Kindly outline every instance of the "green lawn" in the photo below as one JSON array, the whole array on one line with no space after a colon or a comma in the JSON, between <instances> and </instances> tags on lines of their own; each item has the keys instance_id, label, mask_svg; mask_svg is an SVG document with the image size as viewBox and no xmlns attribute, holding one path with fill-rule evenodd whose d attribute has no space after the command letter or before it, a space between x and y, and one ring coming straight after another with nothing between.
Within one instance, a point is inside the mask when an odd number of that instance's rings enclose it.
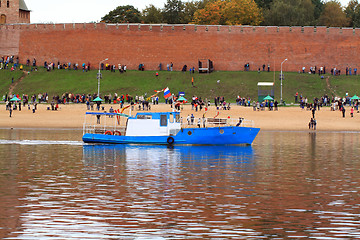
<instances>
[{"instance_id":1,"label":"green lawn","mask_svg":"<svg viewBox=\"0 0 360 240\"><path fill-rule=\"evenodd\" d=\"M274 79L274 72L214 72L210 74L206 74L160 71L158 77L155 76L156 71L138 71L132 70L122 74L118 72L101 71L103 77L101 81L100 92L102 95L112 93L136 95L142 95L145 93L152 95L154 91L169 87L171 92L176 94L180 91L185 91L187 99L194 95L199 97L212 99L216 96L223 96L228 100L235 101L236 96L249 97L252 99L257 99L258 90L257 85L258 82L272 82ZM97 93L98 86L97 75L97 71L82 72L82 70L57 70L48 72L40 66L38 71L31 71L16 87L14 93L21 94L35 94L47 92L50 97L54 95L61 95L64 93ZM353 94L360 94L360 76L335 76L326 75L322 80L319 75L302 74L291 72L285 72L283 83L283 99L288 103L294 102L294 94L297 92L311 99L316 96L319 97L325 94L332 96L333 92L338 96L344 96L347 91L351 97ZM18 70L13 72L6 70L0 70L0 93L4 94L9 91L9 87L11 83L11 77L18 79L22 76L22 72ZM279 72L275 72L275 98L280 100L280 89ZM330 88L329 89L325 80L329 77ZM194 88L191 84L191 77L194 77Z\"/></svg>"}]
</instances>

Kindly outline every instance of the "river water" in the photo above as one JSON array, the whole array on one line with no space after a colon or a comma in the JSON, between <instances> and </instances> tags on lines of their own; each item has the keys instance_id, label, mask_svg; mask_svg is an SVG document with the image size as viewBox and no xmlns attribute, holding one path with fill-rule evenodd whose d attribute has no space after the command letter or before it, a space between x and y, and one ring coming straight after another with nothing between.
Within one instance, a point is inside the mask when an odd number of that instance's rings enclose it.
<instances>
[{"instance_id":1,"label":"river water","mask_svg":"<svg viewBox=\"0 0 360 240\"><path fill-rule=\"evenodd\" d=\"M0 130L0 239L309 239L360 239L360 156L360 134L356 132L281 132L261 131L252 146L173 146L101 145L84 145L81 141L81 131L65 130Z\"/></svg>"}]
</instances>

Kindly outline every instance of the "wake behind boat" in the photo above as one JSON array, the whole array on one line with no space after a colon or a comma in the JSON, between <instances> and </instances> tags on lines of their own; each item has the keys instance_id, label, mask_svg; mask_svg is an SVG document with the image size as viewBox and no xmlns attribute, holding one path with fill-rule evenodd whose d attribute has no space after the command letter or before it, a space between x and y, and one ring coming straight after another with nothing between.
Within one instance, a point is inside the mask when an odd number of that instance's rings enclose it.
<instances>
[{"instance_id":1,"label":"wake behind boat","mask_svg":"<svg viewBox=\"0 0 360 240\"><path fill-rule=\"evenodd\" d=\"M189 117L185 120L180 116L180 112L139 112L134 116L118 113L86 112L85 122L83 128L83 142L88 143L134 144L166 144L170 145L175 144L208 145L217 145L252 144L260 129L253 127L253 122L242 118L238 119L224 118L199 118Z\"/></svg>"}]
</instances>

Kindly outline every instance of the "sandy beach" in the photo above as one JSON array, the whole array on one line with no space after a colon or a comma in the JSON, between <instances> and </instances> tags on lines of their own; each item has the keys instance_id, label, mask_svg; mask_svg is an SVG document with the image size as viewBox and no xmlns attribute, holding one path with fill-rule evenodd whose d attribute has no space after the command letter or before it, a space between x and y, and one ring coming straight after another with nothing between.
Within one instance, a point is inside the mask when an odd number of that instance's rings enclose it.
<instances>
[{"instance_id":1,"label":"sandy beach","mask_svg":"<svg viewBox=\"0 0 360 240\"><path fill-rule=\"evenodd\" d=\"M61 105L58 111L46 110L51 105L45 104L38 104L37 110L34 114L27 106L20 111L14 110L10 119L9 112L5 110L5 105L0 105L0 128L4 129L17 128L60 128L81 129L83 125L86 110L86 105L82 104L75 104ZM246 119L254 121L255 125L263 130L284 131L308 131L308 124L312 116L311 111L303 110L298 107L283 107L276 111L270 111L267 109L263 111L253 111L252 107L245 107L232 105L231 110L218 110L212 105L206 114L206 117L214 117L219 112L219 117L226 118L229 116L232 118L244 117ZM360 114L355 111L353 119L350 116L350 107L346 107L346 117L343 119L341 111L330 111L330 107L325 107L316 112L315 116L317 121L317 131L360 131ZM196 112L191 109L191 105L185 105L182 111L182 115L185 119L188 114L193 113L195 117L202 117L204 110ZM151 106L151 111L171 111L170 105L160 104ZM111 104L104 104L105 110L108 111L111 105L115 109L119 109L119 105ZM136 110L131 112L134 116Z\"/></svg>"}]
</instances>

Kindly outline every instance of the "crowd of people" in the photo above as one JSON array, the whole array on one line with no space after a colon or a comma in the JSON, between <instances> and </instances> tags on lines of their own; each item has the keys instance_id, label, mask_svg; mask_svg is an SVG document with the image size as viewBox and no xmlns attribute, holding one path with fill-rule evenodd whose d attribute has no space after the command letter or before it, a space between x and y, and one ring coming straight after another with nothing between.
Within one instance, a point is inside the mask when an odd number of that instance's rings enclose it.
<instances>
[{"instance_id":1,"label":"crowd of people","mask_svg":"<svg viewBox=\"0 0 360 240\"><path fill-rule=\"evenodd\" d=\"M42 103L47 103L51 105L51 110L58 110L59 104L76 103L81 103L86 104L88 110L93 110L95 103L98 110L100 110L101 102L93 102L98 94L82 94L64 93L61 95L56 95L51 97L46 93L33 94L29 96L25 94L21 95L11 95L5 94L2 99L6 104L6 110L9 110L11 115L13 110L20 110L26 107L34 112L37 110L37 104ZM345 116L345 106L351 107L350 114L353 118L355 111L359 112L358 106L359 100L352 100L348 93L343 97L340 97L324 95L320 97L316 97L309 101L307 97L303 97L302 94L295 93L295 103L299 105L301 109L305 109L311 111L312 117L309 123L309 129L316 129L316 120L315 113L325 106L330 107L330 111L341 111L344 118ZM112 104L118 104L121 109L127 104L134 108L135 104L139 111L151 110L151 105L159 104L159 96L153 96L148 98L146 93L140 96L132 96L128 94L119 95L116 93L112 94L106 94L102 96L105 103ZM254 111L269 110L278 110L278 102L275 100L267 101L254 101L250 98L237 96L236 101L237 106L252 107ZM57 69L78 70L82 70L86 72L91 70L91 66L90 62L80 64L71 62L63 63L57 62L57 64L45 61L43 67L50 71ZM11 56L4 56L0 58L0 69L6 69L15 70L19 67L22 69L20 64L19 57ZM207 109L211 106L211 102L207 98L203 99L194 95L191 99L192 110L201 112L203 108ZM213 104L217 110L231 110L230 102L227 102L223 96L219 96L214 98ZM100 63L101 70L108 70L114 72L117 70L121 73L126 72L127 68L126 65L120 64L117 65L105 63ZM314 74L326 74L326 66L316 67L309 67L309 73ZM31 67L37 70L37 61L34 57L31 62L30 58L26 60L26 65ZM357 68L346 67L345 75L357 75ZM171 105L180 96L174 96L171 98L165 99L165 103ZM334 75L340 75L341 71L334 67L329 71ZM168 71L173 71L173 62L166 65ZM20 101L10 101L13 96L19 97ZM246 71L250 69L250 65L248 62L244 67ZM181 104L177 103L175 107L180 110ZM304 66L301 71L304 73L308 71ZM262 71L266 71L266 66L264 63ZM187 66L185 65L182 70L187 71ZM194 72L194 68L190 68L190 72ZM271 66L268 65L268 71Z\"/></svg>"}]
</instances>

